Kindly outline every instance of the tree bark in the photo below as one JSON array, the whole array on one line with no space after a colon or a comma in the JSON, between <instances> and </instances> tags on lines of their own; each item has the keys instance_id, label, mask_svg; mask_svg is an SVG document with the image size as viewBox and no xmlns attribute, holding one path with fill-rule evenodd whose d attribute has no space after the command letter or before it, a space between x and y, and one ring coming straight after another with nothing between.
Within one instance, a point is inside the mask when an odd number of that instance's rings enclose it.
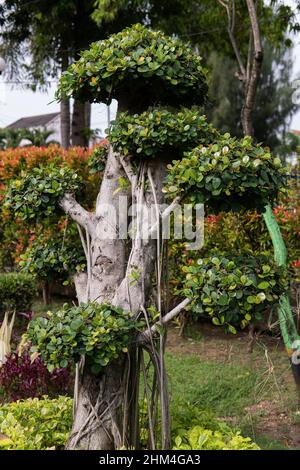
<instances>
[{"instance_id":1,"label":"tree bark","mask_svg":"<svg viewBox=\"0 0 300 470\"><path fill-rule=\"evenodd\" d=\"M42 290L43 296L43 301L44 305L49 305L51 300L50 289L50 285L48 280L45 280L43 284Z\"/></svg>"},{"instance_id":2,"label":"tree bark","mask_svg":"<svg viewBox=\"0 0 300 470\"><path fill-rule=\"evenodd\" d=\"M249 73L249 77L246 78L245 87L245 99L241 114L241 119L244 135L248 135L253 136L254 134L252 113L253 114L258 85L261 72L263 57L263 53L262 46L259 23L255 4L253 0L246 0L251 24L254 51L252 55L252 60L248 67ZM249 47L252 47L252 41L250 41Z\"/></svg>"},{"instance_id":3,"label":"tree bark","mask_svg":"<svg viewBox=\"0 0 300 470\"><path fill-rule=\"evenodd\" d=\"M253 125L253 113L262 64L263 58L263 51L258 17L254 0L246 0L251 26L248 55L246 66L245 66L240 49L236 41L234 33L236 21L236 15L235 0L228 2L221 0L217 1L225 8L228 21L227 29L229 37L239 68L238 79L242 81L244 85L244 89L245 97L243 106L241 112L241 121L244 135L253 136L254 132Z\"/></svg>"},{"instance_id":4,"label":"tree bark","mask_svg":"<svg viewBox=\"0 0 300 470\"><path fill-rule=\"evenodd\" d=\"M125 190L119 191L119 177L126 177L120 158L110 149L105 171L97 201L95 214L89 214L68 194L61 200L61 206L87 231L90 238L90 272L79 274L74 279L79 302L94 301L101 303L107 302L137 314L147 305L156 256L157 241L150 237L146 239L135 238L132 242L131 250L128 260L126 256L126 243L114 231L114 216L123 216L119 203L121 196L127 196L129 201L137 195L142 206L140 217L140 225L144 233L150 230L151 214L155 200L160 204L164 199L162 191L166 162L159 160L152 160L141 165L149 167L154 183L156 199L148 184L139 186L132 181L136 191L130 192ZM124 355L119 360L108 366L100 376L92 376L86 365L80 378L80 384L72 431L67 446L68 450L78 448L104 450L116 449L123 445L132 445L130 436L134 436L129 424L123 425L123 415L125 424L131 422L126 405L125 393L134 394L134 385L131 380L125 385L124 371L128 371L132 378L132 362ZM132 357L136 357L136 346L132 345ZM138 271L138 279L132 275ZM144 167L144 178L148 173ZM88 229L88 223L93 224ZM166 436L164 443L168 441Z\"/></svg>"},{"instance_id":5,"label":"tree bark","mask_svg":"<svg viewBox=\"0 0 300 470\"><path fill-rule=\"evenodd\" d=\"M69 148L70 144L70 134L71 130L70 121L71 117L70 116L70 100L67 96L61 100L60 107L60 116L61 138L61 144L64 149ZM61 65L62 72L66 71L68 67L68 52L62 52L62 67Z\"/></svg>"},{"instance_id":6,"label":"tree bark","mask_svg":"<svg viewBox=\"0 0 300 470\"><path fill-rule=\"evenodd\" d=\"M73 104L72 127L72 145L77 146L88 147L89 142L88 133L89 128L87 127L89 111L89 107L85 104L75 99Z\"/></svg>"},{"instance_id":7,"label":"tree bark","mask_svg":"<svg viewBox=\"0 0 300 470\"><path fill-rule=\"evenodd\" d=\"M65 98L61 100L60 107L60 111L61 139L61 145L64 149L68 149L70 146L70 103L68 98Z\"/></svg>"},{"instance_id":8,"label":"tree bark","mask_svg":"<svg viewBox=\"0 0 300 470\"><path fill-rule=\"evenodd\" d=\"M66 445L66 449L113 450L122 446L122 436L120 432L122 428L122 408L124 393L124 356L118 360L108 365L102 374L98 376L92 375L86 367L80 384L78 402L76 410L71 434Z\"/></svg>"}]
</instances>

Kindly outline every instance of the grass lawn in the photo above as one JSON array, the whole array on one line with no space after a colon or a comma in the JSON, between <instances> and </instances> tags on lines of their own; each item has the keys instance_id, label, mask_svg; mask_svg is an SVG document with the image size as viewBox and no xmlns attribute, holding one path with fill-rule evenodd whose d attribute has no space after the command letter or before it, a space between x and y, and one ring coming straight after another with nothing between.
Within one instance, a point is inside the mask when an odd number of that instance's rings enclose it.
<instances>
[{"instance_id":1,"label":"grass lawn","mask_svg":"<svg viewBox=\"0 0 300 470\"><path fill-rule=\"evenodd\" d=\"M259 338L251 355L247 351L248 338L246 332L235 335L227 335L220 329L207 324L188 327L184 338L178 337L178 329L171 327L168 333L166 360L171 398L171 415L174 422L185 423L187 427L193 426L195 417L195 408L209 411L233 427L237 426L245 436L249 436L264 449L300 449L300 413L298 409L298 399L288 359L280 338L274 338L264 335ZM51 305L44 307L38 300L33 306L34 315L40 315L49 310L56 310L64 303L64 299L54 299Z\"/></svg>"},{"instance_id":2,"label":"grass lawn","mask_svg":"<svg viewBox=\"0 0 300 470\"><path fill-rule=\"evenodd\" d=\"M297 403L297 396L288 360L280 340L264 337L258 341L252 354L247 353L247 338L246 334L226 335L214 327L207 325L193 327L192 337L188 335L183 339L178 337L178 331L174 328L169 333L166 361L171 395L172 415L176 414L178 408L183 410L193 406L202 409L210 410L217 416L232 426L238 426L244 434L252 438L264 449L300 449L300 418Z\"/></svg>"}]
</instances>

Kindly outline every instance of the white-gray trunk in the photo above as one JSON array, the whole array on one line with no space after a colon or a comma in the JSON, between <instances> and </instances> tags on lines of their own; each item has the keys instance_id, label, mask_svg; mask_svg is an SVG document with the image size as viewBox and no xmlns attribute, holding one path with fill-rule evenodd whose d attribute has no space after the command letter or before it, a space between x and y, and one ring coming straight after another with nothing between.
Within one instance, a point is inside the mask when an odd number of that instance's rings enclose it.
<instances>
[{"instance_id":1,"label":"white-gray trunk","mask_svg":"<svg viewBox=\"0 0 300 470\"><path fill-rule=\"evenodd\" d=\"M82 227L81 234L89 260L87 273L77 274L74 279L79 302L94 301L100 303L109 302L137 314L147 306L156 257L157 240L151 239L142 240L138 237L132 241L130 254L126 256L126 240L120 239L116 230L121 216L127 218L127 214L119 206L120 198L126 196L130 206L131 198L142 205L139 217L142 230L148 230L147 223L155 201L153 190L149 184L145 185L148 166L152 175L158 204L163 202L162 186L164 177L165 163L160 160L152 160L141 165L142 180L137 183L137 178L132 174L133 191L119 190L119 179L126 176L120 157L110 150L94 214L88 214L69 194L62 198L61 205L68 214ZM86 366L80 378L80 386L71 435L67 445L68 449L80 448L89 449L116 449L124 443L129 444L127 429L123 428L120 416L123 416L125 399L124 393L125 369L128 373L128 360L125 354L119 360L109 365L100 376L93 376ZM130 422L128 416L124 422Z\"/></svg>"}]
</instances>

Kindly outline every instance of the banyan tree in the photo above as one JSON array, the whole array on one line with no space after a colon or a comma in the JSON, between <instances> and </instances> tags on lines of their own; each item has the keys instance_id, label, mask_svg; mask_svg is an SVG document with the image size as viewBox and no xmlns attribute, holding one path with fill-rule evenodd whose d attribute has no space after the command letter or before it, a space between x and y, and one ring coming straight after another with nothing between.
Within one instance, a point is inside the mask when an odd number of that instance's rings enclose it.
<instances>
[{"instance_id":1,"label":"banyan tree","mask_svg":"<svg viewBox=\"0 0 300 470\"><path fill-rule=\"evenodd\" d=\"M8 195L8 205L24 217L51 217L51 211L62 209L77 223L87 262L86 272L77 273L74 277L79 306L71 307L32 322L28 334L36 351L40 353L49 367L76 362L73 427L67 445L67 449L170 448L170 432L169 399L164 359L167 323L186 308L200 302L202 286L197 277L197 265L189 271L183 292L188 295L169 311L164 295L166 261L162 225L179 203L204 204L206 213L256 207L263 215L274 244L275 260L279 269L286 264L285 248L270 207L284 181L281 161L260 145L254 145L251 138L235 139L214 129L202 114L201 109L207 98L206 72L198 54L186 43L140 25L136 25L91 46L62 76L57 95L58 99L68 96L78 100L110 104L112 99L118 100L118 114L109 131L109 145L104 173L93 213L88 211L78 203L81 185L75 172L64 168L38 169L35 175L23 175L23 180L11 185ZM285 288L273 295L272 289L264 295L264 285L259 296L242 311L243 327L249 323L252 310L262 303L279 303L279 319L284 341L290 352L295 349L293 342L298 339ZM222 318L214 319L214 324L222 324ZM128 214L128 206L136 207Z\"/></svg>"}]
</instances>

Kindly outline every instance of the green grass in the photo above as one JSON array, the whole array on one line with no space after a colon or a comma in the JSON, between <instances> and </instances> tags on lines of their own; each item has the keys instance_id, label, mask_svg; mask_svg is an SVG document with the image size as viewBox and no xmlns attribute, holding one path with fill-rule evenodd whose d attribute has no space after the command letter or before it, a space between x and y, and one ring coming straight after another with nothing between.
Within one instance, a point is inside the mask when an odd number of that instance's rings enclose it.
<instances>
[{"instance_id":1,"label":"green grass","mask_svg":"<svg viewBox=\"0 0 300 470\"><path fill-rule=\"evenodd\" d=\"M40 314L46 313L49 311L55 311L62 307L62 306L65 302L70 303L70 300L66 300L60 297L54 297L51 301L51 303L45 306L41 300L42 299L37 299L33 304L32 310L33 310L35 316L42 315Z\"/></svg>"},{"instance_id":2,"label":"green grass","mask_svg":"<svg viewBox=\"0 0 300 470\"><path fill-rule=\"evenodd\" d=\"M171 395L171 401L175 406L182 402L189 403L202 409L208 409L220 416L233 416L238 415L243 411L244 407L252 403L252 396L257 377L255 372L241 366L221 363L205 362L194 355L175 355L168 353L166 355L166 362L169 378L169 384Z\"/></svg>"},{"instance_id":3,"label":"green grass","mask_svg":"<svg viewBox=\"0 0 300 470\"><path fill-rule=\"evenodd\" d=\"M257 382L260 378L261 371L238 363L230 364L205 360L194 354L175 354L166 352L166 365L168 373L169 386L171 397L171 407L172 427L176 428L179 424L184 427L190 427L200 421L202 425L211 428L216 417L223 420L232 427L239 428L244 436L249 436L263 449L270 450L287 449L286 444L258 433L257 428L260 416L251 416L245 411L245 407L253 405L256 401L255 391Z\"/></svg>"}]
</instances>

